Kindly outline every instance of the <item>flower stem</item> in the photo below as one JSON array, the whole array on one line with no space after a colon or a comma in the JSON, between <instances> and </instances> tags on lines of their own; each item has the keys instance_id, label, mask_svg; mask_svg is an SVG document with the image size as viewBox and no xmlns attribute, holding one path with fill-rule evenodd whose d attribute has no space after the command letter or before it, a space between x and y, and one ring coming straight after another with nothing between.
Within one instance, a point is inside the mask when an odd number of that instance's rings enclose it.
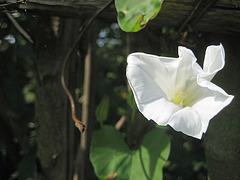
<instances>
[{"instance_id":1,"label":"flower stem","mask_svg":"<svg viewBox=\"0 0 240 180\"><path fill-rule=\"evenodd\" d=\"M131 121L132 125L134 124L136 112L136 109L132 109Z\"/></svg>"}]
</instances>

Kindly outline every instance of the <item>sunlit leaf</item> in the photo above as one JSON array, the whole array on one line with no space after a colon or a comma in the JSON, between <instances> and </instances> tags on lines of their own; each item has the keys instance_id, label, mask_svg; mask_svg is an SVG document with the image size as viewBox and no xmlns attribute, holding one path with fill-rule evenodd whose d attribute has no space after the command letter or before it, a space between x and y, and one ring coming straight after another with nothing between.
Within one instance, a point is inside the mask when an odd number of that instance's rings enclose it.
<instances>
[{"instance_id":1,"label":"sunlit leaf","mask_svg":"<svg viewBox=\"0 0 240 180\"><path fill-rule=\"evenodd\" d=\"M112 127L108 126L104 126L101 130L94 132L91 147L90 155L90 159L94 167L95 172L98 178L103 179L108 179L109 176L114 174L116 180L129 179L129 180L144 179L155 179L162 180L162 170L165 163L169 155L170 149L170 141L168 137L165 132L158 128L154 129L145 135L141 145L136 151L131 151L125 143L120 132Z\"/></svg>"},{"instance_id":2,"label":"sunlit leaf","mask_svg":"<svg viewBox=\"0 0 240 180\"><path fill-rule=\"evenodd\" d=\"M123 31L130 32L136 32L144 28L148 22L150 20L156 17L160 10L163 2L163 0L115 0L115 4L118 15L117 19L120 27Z\"/></svg>"}]
</instances>

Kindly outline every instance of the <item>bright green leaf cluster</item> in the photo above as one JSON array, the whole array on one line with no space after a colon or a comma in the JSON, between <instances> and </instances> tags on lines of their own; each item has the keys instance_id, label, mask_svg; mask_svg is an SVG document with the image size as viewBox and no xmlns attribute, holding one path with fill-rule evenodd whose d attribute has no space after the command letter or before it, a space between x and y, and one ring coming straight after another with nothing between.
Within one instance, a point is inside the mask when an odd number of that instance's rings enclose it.
<instances>
[{"instance_id":1,"label":"bright green leaf cluster","mask_svg":"<svg viewBox=\"0 0 240 180\"><path fill-rule=\"evenodd\" d=\"M123 138L119 131L110 126L103 126L103 128L99 130L94 132L93 135L90 153L90 159L94 167L95 172L99 179L107 179L111 176L114 176L116 180L128 179L131 180L156 179L161 180L163 175L163 167L169 155L170 151L170 141L164 130L157 128L152 130L148 133L145 136L140 147L135 151L131 151L125 143Z\"/></svg>"},{"instance_id":2,"label":"bright green leaf cluster","mask_svg":"<svg viewBox=\"0 0 240 180\"><path fill-rule=\"evenodd\" d=\"M160 10L163 2L163 0L115 0L115 4L118 15L117 19L120 27L123 31L130 32L136 32L144 28L148 22L150 20L156 17Z\"/></svg>"}]
</instances>

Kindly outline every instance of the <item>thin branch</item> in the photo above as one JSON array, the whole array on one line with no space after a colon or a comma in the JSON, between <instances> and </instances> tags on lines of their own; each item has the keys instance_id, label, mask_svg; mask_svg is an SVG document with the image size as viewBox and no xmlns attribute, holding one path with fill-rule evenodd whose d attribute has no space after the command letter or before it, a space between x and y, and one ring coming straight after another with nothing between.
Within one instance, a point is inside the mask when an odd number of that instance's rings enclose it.
<instances>
[{"instance_id":1,"label":"thin branch","mask_svg":"<svg viewBox=\"0 0 240 180\"><path fill-rule=\"evenodd\" d=\"M65 68L68 60L71 55L76 48L78 44L84 33L89 27L100 13L104 11L113 1L114 0L110 0L105 4L97 11L96 12L86 23L80 31L80 32L75 41L73 44L73 45L67 53L63 61L61 73L61 80L62 86L68 97L71 105L72 114L72 118L75 123L75 125L79 130L82 134L84 131L85 126L76 116L75 104L72 96L69 90L66 85L64 76L65 72Z\"/></svg>"},{"instance_id":2,"label":"thin branch","mask_svg":"<svg viewBox=\"0 0 240 180\"><path fill-rule=\"evenodd\" d=\"M194 20L191 24L192 28L196 25L199 20L200 18L201 20L201 18L206 12L217 0L210 0L208 3L202 10Z\"/></svg>"},{"instance_id":3,"label":"thin branch","mask_svg":"<svg viewBox=\"0 0 240 180\"><path fill-rule=\"evenodd\" d=\"M7 0L7 3L1 3L0 6L0 13L6 13L6 12L18 9L18 7L22 4L26 3L26 1L24 0L15 0L17 1L9 2Z\"/></svg>"},{"instance_id":4,"label":"thin branch","mask_svg":"<svg viewBox=\"0 0 240 180\"><path fill-rule=\"evenodd\" d=\"M4 4L0 4L0 8L8 8L10 6L21 4L27 2L24 0L18 0L18 1Z\"/></svg>"},{"instance_id":5,"label":"thin branch","mask_svg":"<svg viewBox=\"0 0 240 180\"><path fill-rule=\"evenodd\" d=\"M185 30L181 39L178 43L186 45L190 47L193 46L191 47L195 46L186 42L185 41L186 37L188 36L189 30L189 29L192 30L193 30L194 27L199 21L202 17L207 11L217 0L212 0L208 1L207 5L203 8L199 10L198 9L202 1L203 0L200 0L196 5L194 9L192 11L188 17L184 22L182 26L179 28L178 33L179 33L186 27L184 26L188 26L188 29L188 30ZM190 24L189 21L193 18L191 17L195 14L196 14L195 17ZM196 13L197 9L199 11Z\"/></svg>"},{"instance_id":6,"label":"thin branch","mask_svg":"<svg viewBox=\"0 0 240 180\"><path fill-rule=\"evenodd\" d=\"M21 34L31 43L33 44L34 43L32 39L31 38L27 33L19 24L13 17L9 12L7 12L5 13L14 26L20 33Z\"/></svg>"},{"instance_id":7,"label":"thin branch","mask_svg":"<svg viewBox=\"0 0 240 180\"><path fill-rule=\"evenodd\" d=\"M198 1L198 2L194 8L191 12L190 14L182 24L178 31L178 34L182 32L182 31L186 26L192 18L194 14L195 14L199 7L202 1L203 0Z\"/></svg>"}]
</instances>

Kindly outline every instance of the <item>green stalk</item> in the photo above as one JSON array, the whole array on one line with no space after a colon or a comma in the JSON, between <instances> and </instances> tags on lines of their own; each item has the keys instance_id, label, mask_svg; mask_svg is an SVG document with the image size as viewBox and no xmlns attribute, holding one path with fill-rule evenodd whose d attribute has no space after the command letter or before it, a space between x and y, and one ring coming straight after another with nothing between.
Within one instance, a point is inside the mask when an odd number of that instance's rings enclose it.
<instances>
[{"instance_id":1,"label":"green stalk","mask_svg":"<svg viewBox=\"0 0 240 180\"><path fill-rule=\"evenodd\" d=\"M132 109L131 121L132 125L134 124L136 112L136 109Z\"/></svg>"}]
</instances>

